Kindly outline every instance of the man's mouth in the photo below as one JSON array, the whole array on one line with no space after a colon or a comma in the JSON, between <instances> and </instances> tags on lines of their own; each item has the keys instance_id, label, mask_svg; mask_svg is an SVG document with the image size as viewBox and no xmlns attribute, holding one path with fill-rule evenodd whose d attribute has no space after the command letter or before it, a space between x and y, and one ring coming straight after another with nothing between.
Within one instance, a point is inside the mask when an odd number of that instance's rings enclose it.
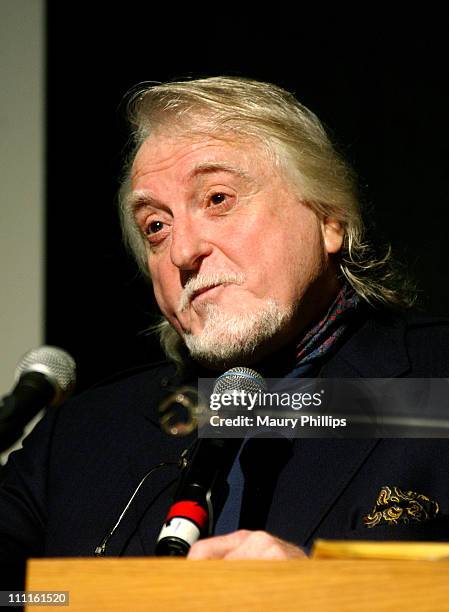
<instances>
[{"instance_id":1,"label":"man's mouth","mask_svg":"<svg viewBox=\"0 0 449 612\"><path fill-rule=\"evenodd\" d=\"M205 275L199 275L196 277L189 280L185 286L179 301L179 311L182 312L186 311L193 302L201 296L219 288L229 285L241 285L245 282L245 278L243 274L238 274L222 272Z\"/></svg>"},{"instance_id":2,"label":"man's mouth","mask_svg":"<svg viewBox=\"0 0 449 612\"><path fill-rule=\"evenodd\" d=\"M199 289L195 290L190 297L190 302L193 302L198 296L202 295L215 288L221 286L221 284L216 284L212 285L209 285Z\"/></svg>"}]
</instances>

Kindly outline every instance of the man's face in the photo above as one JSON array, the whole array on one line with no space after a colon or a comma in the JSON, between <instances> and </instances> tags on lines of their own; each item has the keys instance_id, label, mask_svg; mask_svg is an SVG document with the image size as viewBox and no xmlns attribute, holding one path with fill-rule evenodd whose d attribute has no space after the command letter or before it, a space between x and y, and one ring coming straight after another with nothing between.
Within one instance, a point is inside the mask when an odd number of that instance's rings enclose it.
<instances>
[{"instance_id":1,"label":"man's face","mask_svg":"<svg viewBox=\"0 0 449 612\"><path fill-rule=\"evenodd\" d=\"M300 196L262 145L257 142L223 140L215 138L191 139L179 136L153 135L140 147L132 168L132 191L130 202L137 222L147 242L148 264L157 301L163 314L185 340L193 355L204 362L251 363L286 343L324 311L338 286L328 255L340 250L342 238L340 225L331 219L319 220L314 212L302 202Z\"/></svg>"}]
</instances>

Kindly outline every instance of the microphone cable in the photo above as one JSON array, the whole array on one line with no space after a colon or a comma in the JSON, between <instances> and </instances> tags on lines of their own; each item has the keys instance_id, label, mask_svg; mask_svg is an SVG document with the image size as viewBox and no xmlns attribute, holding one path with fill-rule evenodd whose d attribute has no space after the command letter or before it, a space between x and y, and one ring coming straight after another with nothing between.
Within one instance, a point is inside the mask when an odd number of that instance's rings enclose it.
<instances>
[{"instance_id":1,"label":"microphone cable","mask_svg":"<svg viewBox=\"0 0 449 612\"><path fill-rule=\"evenodd\" d=\"M99 545L97 545L94 551L94 555L97 557L105 556L106 550L106 546L118 528L127 512L146 480L158 470L165 467L177 466L181 472L185 469L188 464L187 456L195 442L193 444L182 452L179 460L171 462L162 462L152 467L142 478L129 499L111 530L110 529Z\"/></svg>"}]
</instances>

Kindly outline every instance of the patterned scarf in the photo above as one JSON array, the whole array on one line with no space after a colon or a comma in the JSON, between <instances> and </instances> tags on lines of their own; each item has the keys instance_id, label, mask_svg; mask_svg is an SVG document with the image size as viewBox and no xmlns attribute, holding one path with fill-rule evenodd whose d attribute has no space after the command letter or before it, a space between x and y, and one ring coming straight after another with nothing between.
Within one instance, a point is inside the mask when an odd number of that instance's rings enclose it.
<instances>
[{"instance_id":1,"label":"patterned scarf","mask_svg":"<svg viewBox=\"0 0 449 612\"><path fill-rule=\"evenodd\" d=\"M354 314L360 305L361 301L359 297L349 283L345 283L324 317L311 329L305 335L297 346L295 376L309 374L313 366L337 347L338 342L343 336L349 327L354 318Z\"/></svg>"}]
</instances>

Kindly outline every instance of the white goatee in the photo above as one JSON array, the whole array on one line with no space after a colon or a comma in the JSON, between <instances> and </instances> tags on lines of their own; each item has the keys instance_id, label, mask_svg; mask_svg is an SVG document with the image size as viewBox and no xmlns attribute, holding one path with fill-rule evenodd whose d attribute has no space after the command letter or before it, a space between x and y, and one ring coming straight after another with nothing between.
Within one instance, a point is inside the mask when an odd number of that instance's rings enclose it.
<instances>
[{"instance_id":1,"label":"white goatee","mask_svg":"<svg viewBox=\"0 0 449 612\"><path fill-rule=\"evenodd\" d=\"M231 313L224 310L214 303L204 303L205 324L202 331L195 335L188 333L184 334L184 341L191 355L195 359L213 364L228 364L244 362L251 358L255 350L260 344L276 335L292 317L292 308L287 307L281 308L273 299L265 300L257 311L246 313Z\"/></svg>"}]
</instances>

